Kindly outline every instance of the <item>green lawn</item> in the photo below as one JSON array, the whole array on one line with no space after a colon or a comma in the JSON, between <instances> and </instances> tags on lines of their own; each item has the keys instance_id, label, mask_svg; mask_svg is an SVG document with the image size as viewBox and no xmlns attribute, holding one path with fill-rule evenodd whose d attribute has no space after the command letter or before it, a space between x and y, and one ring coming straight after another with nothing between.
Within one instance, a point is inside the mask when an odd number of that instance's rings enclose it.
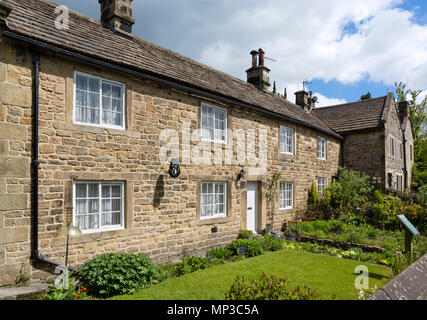
<instances>
[{"instance_id":1,"label":"green lawn","mask_svg":"<svg viewBox=\"0 0 427 320\"><path fill-rule=\"evenodd\" d=\"M357 276L353 273L357 265L365 265L369 268L371 289L376 284L378 288L387 283L392 275L391 269L384 266L365 263L323 255L314 254L305 252L281 250L273 253L269 253L253 258L217 266L206 270L200 270L194 273L170 280L140 291L133 295L118 296L111 298L117 300L223 300L225 291L229 288L236 275L243 275L251 279L258 278L263 271L268 275L282 276L287 275L292 286L303 285L311 286L324 296L329 297L335 294L337 299L344 300L358 299L358 291L354 286L354 282Z\"/></svg>"}]
</instances>

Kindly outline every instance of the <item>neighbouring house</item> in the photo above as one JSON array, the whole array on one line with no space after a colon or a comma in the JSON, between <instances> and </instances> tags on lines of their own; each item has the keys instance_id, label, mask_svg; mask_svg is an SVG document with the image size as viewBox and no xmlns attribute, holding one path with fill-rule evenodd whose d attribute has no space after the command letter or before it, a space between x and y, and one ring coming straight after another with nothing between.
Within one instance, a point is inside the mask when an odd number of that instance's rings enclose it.
<instances>
[{"instance_id":1,"label":"neighbouring house","mask_svg":"<svg viewBox=\"0 0 427 320\"><path fill-rule=\"evenodd\" d=\"M320 191L330 184L340 165L357 163L359 170L377 173L384 180L389 173L402 175L403 183L409 186L411 161L401 162L399 156L399 143L404 143L404 155L412 156L412 145L406 108L396 113L392 94L382 103L385 127L377 131L383 142L376 142L376 130L354 133L335 125L335 112L330 118L314 107L314 101L307 91L296 92L296 104L270 91L269 69L264 65L264 50L252 51L252 66L246 71L248 82L242 81L132 35L132 0L100 0L101 22L74 12L58 20L65 11L52 2L43 0L0 0L0 285L12 283L21 272L34 279L46 278L56 265L64 263L65 241L58 234L68 223L77 226L83 233L82 238L70 242L69 265L76 267L98 254L113 252L145 253L159 262L176 259L184 254L207 250L234 240L242 228L262 233L264 229L280 230L284 223L306 209L309 189L314 180ZM393 137L394 157L389 157L385 138ZM359 114L355 126L371 119L372 114ZM369 157L359 155L360 150L372 150ZM277 194L270 199L271 190L277 181ZM351 114L352 104L338 109Z\"/></svg>"},{"instance_id":2,"label":"neighbouring house","mask_svg":"<svg viewBox=\"0 0 427 320\"><path fill-rule=\"evenodd\" d=\"M410 188L412 170L414 162L413 149L413 137L409 117L410 107L407 101L396 104L393 93L390 93L386 96L374 99L317 109L313 110L314 114L327 124L336 132L344 137L341 150L343 164L346 168L365 172L373 178L375 183L383 188L400 191Z\"/></svg>"}]
</instances>

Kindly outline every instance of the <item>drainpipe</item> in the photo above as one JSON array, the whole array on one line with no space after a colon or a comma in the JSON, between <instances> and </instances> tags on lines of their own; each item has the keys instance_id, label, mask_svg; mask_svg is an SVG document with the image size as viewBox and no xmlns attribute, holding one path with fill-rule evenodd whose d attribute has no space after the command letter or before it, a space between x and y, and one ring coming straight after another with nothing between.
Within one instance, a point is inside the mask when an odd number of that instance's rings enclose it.
<instances>
[{"instance_id":1,"label":"drainpipe","mask_svg":"<svg viewBox=\"0 0 427 320\"><path fill-rule=\"evenodd\" d=\"M39 193L39 160L38 156L39 142L38 127L39 129L39 79L40 57L38 53L33 53L34 77L34 83L33 102L34 112L33 135L33 159L32 163L33 175L33 221L32 225L33 233L31 258L34 260L50 264L54 266L62 266L60 263L54 262L44 258L43 256L39 255L38 236L38 220L39 212L38 214L39 205L38 201ZM68 270L73 271L77 271L74 269L68 267Z\"/></svg>"}]
</instances>

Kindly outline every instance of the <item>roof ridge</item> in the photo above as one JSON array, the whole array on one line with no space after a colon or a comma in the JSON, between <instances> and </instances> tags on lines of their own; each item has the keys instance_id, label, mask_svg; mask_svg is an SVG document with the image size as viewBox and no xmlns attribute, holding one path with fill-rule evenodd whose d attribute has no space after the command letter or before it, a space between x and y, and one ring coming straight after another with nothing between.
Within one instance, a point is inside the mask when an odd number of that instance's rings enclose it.
<instances>
[{"instance_id":1,"label":"roof ridge","mask_svg":"<svg viewBox=\"0 0 427 320\"><path fill-rule=\"evenodd\" d=\"M387 98L387 94L386 96L383 96L366 100L352 102L336 105L329 106L316 108L315 111L329 108L340 107L344 107L344 106L356 104L363 103L371 102L375 100L383 99Z\"/></svg>"}]
</instances>

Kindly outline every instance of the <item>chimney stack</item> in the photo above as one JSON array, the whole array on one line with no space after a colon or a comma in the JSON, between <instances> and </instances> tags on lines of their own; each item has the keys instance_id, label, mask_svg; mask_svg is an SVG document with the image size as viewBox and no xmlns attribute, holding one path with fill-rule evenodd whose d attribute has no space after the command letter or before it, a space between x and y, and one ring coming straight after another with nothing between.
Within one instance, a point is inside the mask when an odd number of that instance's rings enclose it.
<instances>
[{"instance_id":1,"label":"chimney stack","mask_svg":"<svg viewBox=\"0 0 427 320\"><path fill-rule=\"evenodd\" d=\"M132 17L132 0L98 0L101 6L101 22L102 22L115 28L117 31L130 34L132 31L132 27L135 21Z\"/></svg>"},{"instance_id":2,"label":"chimney stack","mask_svg":"<svg viewBox=\"0 0 427 320\"><path fill-rule=\"evenodd\" d=\"M269 91L271 85L269 82L269 74L270 70L264 64L265 53L261 48L257 51L254 50L250 53L252 57L252 67L246 71L247 75L247 82L252 84L258 88L264 91ZM258 66L257 63L257 55L258 57Z\"/></svg>"},{"instance_id":3,"label":"chimney stack","mask_svg":"<svg viewBox=\"0 0 427 320\"><path fill-rule=\"evenodd\" d=\"M400 121L402 124L404 120L409 118L410 112L410 106L408 102L406 101L400 101L398 105L399 115Z\"/></svg>"},{"instance_id":4,"label":"chimney stack","mask_svg":"<svg viewBox=\"0 0 427 320\"><path fill-rule=\"evenodd\" d=\"M296 104L305 110L310 111L314 105L314 104L312 101L312 92L308 92L304 90L303 91L299 91L295 93L296 97Z\"/></svg>"}]
</instances>

